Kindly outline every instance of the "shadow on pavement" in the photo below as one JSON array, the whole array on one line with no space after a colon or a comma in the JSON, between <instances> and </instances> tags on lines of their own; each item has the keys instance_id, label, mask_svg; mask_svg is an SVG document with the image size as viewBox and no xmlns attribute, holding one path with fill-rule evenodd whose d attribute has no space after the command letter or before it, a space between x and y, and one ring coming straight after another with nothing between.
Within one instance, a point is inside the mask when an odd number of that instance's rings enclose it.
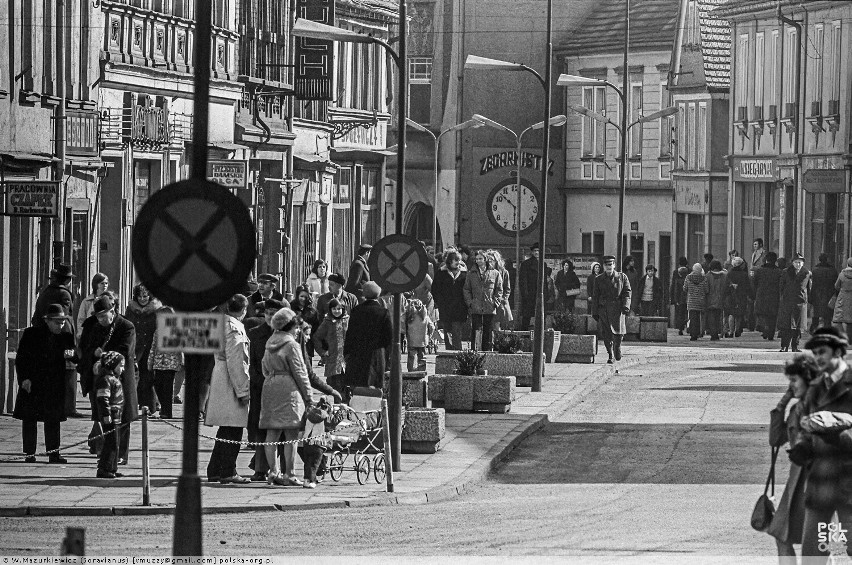
<instances>
[{"instance_id":1,"label":"shadow on pavement","mask_svg":"<svg viewBox=\"0 0 852 565\"><path fill-rule=\"evenodd\" d=\"M659 387L651 388L648 390L691 391L724 392L751 393L770 393L783 395L787 389L787 386L769 385L697 385L695 386L685 386Z\"/></svg>"},{"instance_id":2,"label":"shadow on pavement","mask_svg":"<svg viewBox=\"0 0 852 565\"><path fill-rule=\"evenodd\" d=\"M620 483L643 484L705 484L724 485L761 484L765 481L769 463L769 453L766 426L727 424L713 425L577 423L550 423L542 430L526 439L500 468L488 478L491 482L513 484L583 484ZM776 476L785 477L787 468L786 453L782 452ZM765 451L767 464L754 463Z\"/></svg>"},{"instance_id":3,"label":"shadow on pavement","mask_svg":"<svg viewBox=\"0 0 852 565\"><path fill-rule=\"evenodd\" d=\"M702 367L694 369L696 371L732 372L760 373L771 372L778 373L779 377L783 376L784 365L770 364L744 363L731 363L726 365L707 367Z\"/></svg>"},{"instance_id":4,"label":"shadow on pavement","mask_svg":"<svg viewBox=\"0 0 852 565\"><path fill-rule=\"evenodd\" d=\"M77 478L60 478L62 477L38 479L40 478L23 479L19 476L0 476L1 480L13 480L12 485L35 485L46 486L79 487L118 488L122 488L135 487L142 488L142 479L139 477L126 477L117 479L87 478L75 477ZM178 483L176 478L174 479L151 479L151 487L163 487Z\"/></svg>"}]
</instances>

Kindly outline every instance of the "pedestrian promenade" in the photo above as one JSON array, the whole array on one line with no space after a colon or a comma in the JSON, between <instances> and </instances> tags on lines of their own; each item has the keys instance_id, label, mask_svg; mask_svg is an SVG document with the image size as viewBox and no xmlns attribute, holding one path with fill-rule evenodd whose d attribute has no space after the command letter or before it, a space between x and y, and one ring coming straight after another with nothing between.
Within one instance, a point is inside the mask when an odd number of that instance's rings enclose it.
<instances>
[{"instance_id":1,"label":"pedestrian promenade","mask_svg":"<svg viewBox=\"0 0 852 565\"><path fill-rule=\"evenodd\" d=\"M206 512L266 511L385 504L416 504L436 501L459 495L485 477L522 440L588 396L606 378L619 378L615 371L640 364L687 360L730 359L734 348L738 359L777 357L778 341L768 342L752 331L740 338L711 342L706 338L696 343L670 330L668 344L626 343L622 362L607 366L605 352L594 365L570 364L547 364L542 393L531 393L528 388L521 388L509 414L446 414L447 437L436 455L402 455L402 471L395 474L395 493L385 493L385 483L358 485L354 471L347 470L337 484L328 477L313 490L296 487L268 487L265 482L240 486L203 483L202 500ZM63 465L47 464L44 456L35 464L5 461L21 454L20 423L9 415L0 416L0 475L5 483L0 495L0 516L42 515L171 513L174 508L176 485L181 463L181 406L176 406L175 420L149 422L151 486L151 507L142 507L141 424L134 422L129 465L119 468L126 476L115 480L95 478L96 456L90 455L85 444L61 452L69 461ZM63 446L85 439L92 423L87 419L70 419L62 425ZM214 443L211 439L200 438L199 468L202 477ZM243 449L238 460L238 472L249 476L248 462L253 452ZM201 433L213 438L216 428L201 426ZM77 407L88 416L88 403L80 399ZM39 426L39 450L44 444ZM435 356L429 356L430 373ZM297 460L297 472L301 472L301 462Z\"/></svg>"}]
</instances>

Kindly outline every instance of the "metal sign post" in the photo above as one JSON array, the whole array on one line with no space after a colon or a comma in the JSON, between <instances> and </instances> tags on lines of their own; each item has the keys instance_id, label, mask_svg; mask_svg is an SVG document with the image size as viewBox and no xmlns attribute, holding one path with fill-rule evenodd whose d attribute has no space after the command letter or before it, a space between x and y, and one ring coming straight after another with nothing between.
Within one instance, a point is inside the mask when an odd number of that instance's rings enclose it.
<instances>
[{"instance_id":1,"label":"metal sign post","mask_svg":"<svg viewBox=\"0 0 852 565\"><path fill-rule=\"evenodd\" d=\"M173 555L178 556L202 556L202 524L201 483L198 475L199 383L201 375L187 372L185 384L184 424L182 473L178 480L173 537ZM211 61L211 2L207 0L195 0L196 23L194 69L193 141L191 159L191 176L202 181L206 178L209 105L209 84Z\"/></svg>"}]
</instances>

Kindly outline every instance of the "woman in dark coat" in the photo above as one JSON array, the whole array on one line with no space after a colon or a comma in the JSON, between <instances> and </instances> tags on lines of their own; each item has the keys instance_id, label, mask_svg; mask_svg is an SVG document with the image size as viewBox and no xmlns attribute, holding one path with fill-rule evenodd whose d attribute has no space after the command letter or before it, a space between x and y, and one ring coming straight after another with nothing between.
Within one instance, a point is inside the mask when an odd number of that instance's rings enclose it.
<instances>
[{"instance_id":1,"label":"woman in dark coat","mask_svg":"<svg viewBox=\"0 0 852 565\"><path fill-rule=\"evenodd\" d=\"M73 333L62 331L68 319L63 304L52 304L46 307L46 312L41 325L29 327L23 332L18 346L15 367L19 388L13 414L14 418L22 421L23 450L27 463L34 463L37 439L37 422L44 422L45 443L47 452L60 448L60 423L66 420L65 407L65 372L66 360L77 361ZM49 454L49 463L68 463L58 452Z\"/></svg>"},{"instance_id":2,"label":"woman in dark coat","mask_svg":"<svg viewBox=\"0 0 852 565\"><path fill-rule=\"evenodd\" d=\"M153 371L148 369L148 357L151 350L157 325L156 312L162 307L162 303L152 297L149 291L141 284L136 284L132 290L132 299L129 304L124 315L125 319L134 325L136 336L135 349L134 353L138 369L138 380L137 395L140 406L147 406L151 415L158 410L154 392L154 376ZM164 402L169 399L159 399Z\"/></svg>"},{"instance_id":3,"label":"woman in dark coat","mask_svg":"<svg viewBox=\"0 0 852 565\"><path fill-rule=\"evenodd\" d=\"M747 265L741 257L735 256L732 260L732 266L727 276L728 289L725 304L725 313L728 317L728 337L740 337L742 333L744 322L748 309L748 301L753 295L752 287Z\"/></svg>"},{"instance_id":4,"label":"woman in dark coat","mask_svg":"<svg viewBox=\"0 0 852 565\"><path fill-rule=\"evenodd\" d=\"M124 395L124 406L121 421L128 424L119 432L119 464L126 464L129 451L130 429L129 423L138 419L137 380L135 369L135 329L132 323L115 312L115 303L110 295L102 295L95 300L93 314L84 323L79 345L81 358L78 368L82 393L89 396L92 407L94 425L90 433L90 438L101 434L100 425L96 419L97 409L94 394L94 380L93 365L104 351L114 351L121 354L126 358L125 368L121 378ZM102 442L96 440L89 444L91 452L96 452Z\"/></svg>"},{"instance_id":5,"label":"woman in dark coat","mask_svg":"<svg viewBox=\"0 0 852 565\"><path fill-rule=\"evenodd\" d=\"M468 310L464 298L464 290L467 272L461 269L461 256L453 250L446 253L444 263L437 272L432 287L432 292L438 310L439 322L445 333L445 346L447 350L460 350L462 346L462 336L463 326L468 317Z\"/></svg>"},{"instance_id":6,"label":"woman in dark coat","mask_svg":"<svg viewBox=\"0 0 852 565\"><path fill-rule=\"evenodd\" d=\"M797 252L792 259L792 264L782 272L780 279L780 301L777 324L781 337L781 351L786 352L791 345L793 351L799 351L798 345L801 334L801 329L806 325L808 296L811 284L811 273L804 266L804 257Z\"/></svg>"},{"instance_id":7,"label":"woman in dark coat","mask_svg":"<svg viewBox=\"0 0 852 565\"><path fill-rule=\"evenodd\" d=\"M780 281L781 271L776 264L777 254L773 252L767 252L765 258L764 265L754 270L753 284L755 291L755 301L754 308L757 324L761 331L763 339L774 340L780 296Z\"/></svg>"},{"instance_id":8,"label":"woman in dark coat","mask_svg":"<svg viewBox=\"0 0 852 565\"><path fill-rule=\"evenodd\" d=\"M385 350L391 346L393 334L393 326L390 313L378 300L382 290L375 282L369 281L362 286L364 302L353 309L344 343L344 356L346 360L345 384L353 388L369 386L382 388L386 361Z\"/></svg>"},{"instance_id":9,"label":"woman in dark coat","mask_svg":"<svg viewBox=\"0 0 852 565\"><path fill-rule=\"evenodd\" d=\"M679 330L679 335L683 335L688 319L688 313L686 300L687 298L683 289L686 278L690 273L687 260L684 256L678 259L678 268L673 272L669 295L671 303L674 307L674 326Z\"/></svg>"},{"instance_id":10,"label":"woman in dark coat","mask_svg":"<svg viewBox=\"0 0 852 565\"><path fill-rule=\"evenodd\" d=\"M575 300L579 293L581 286L580 281L574 270L573 262L568 259L562 261L561 269L555 274L555 284L557 295L557 305L560 310L573 313L575 304Z\"/></svg>"},{"instance_id":11,"label":"woman in dark coat","mask_svg":"<svg viewBox=\"0 0 852 565\"><path fill-rule=\"evenodd\" d=\"M838 277L838 273L834 266L828 263L829 257L825 252L819 255L819 263L812 269L812 289L809 297L810 302L813 306L813 315L810 330L811 334L817 327L826 326L830 326L832 322L833 309L828 306L828 302L835 293L835 283Z\"/></svg>"}]
</instances>

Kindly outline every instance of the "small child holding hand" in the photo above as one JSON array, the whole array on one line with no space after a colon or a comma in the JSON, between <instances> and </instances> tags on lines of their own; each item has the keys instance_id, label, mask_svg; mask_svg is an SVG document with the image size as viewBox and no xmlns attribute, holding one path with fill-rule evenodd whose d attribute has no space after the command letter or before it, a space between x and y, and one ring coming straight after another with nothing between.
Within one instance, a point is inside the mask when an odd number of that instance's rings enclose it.
<instances>
[{"instance_id":1,"label":"small child holding hand","mask_svg":"<svg viewBox=\"0 0 852 565\"><path fill-rule=\"evenodd\" d=\"M408 371L423 371L426 367L424 356L430 337L434 331L435 327L423 303L418 299L411 299L408 304L405 316L405 321L407 344L407 363Z\"/></svg>"},{"instance_id":2,"label":"small child holding hand","mask_svg":"<svg viewBox=\"0 0 852 565\"><path fill-rule=\"evenodd\" d=\"M98 420L101 424L104 435L104 444L99 457L97 474L97 478L114 478L123 476L117 470L119 447L119 432L116 428L121 424L121 418L124 402L123 388L121 382L121 375L124 369L125 361L124 356L117 352L107 351L102 354L99 361L95 363L94 368L96 379L94 384L97 402Z\"/></svg>"}]
</instances>

